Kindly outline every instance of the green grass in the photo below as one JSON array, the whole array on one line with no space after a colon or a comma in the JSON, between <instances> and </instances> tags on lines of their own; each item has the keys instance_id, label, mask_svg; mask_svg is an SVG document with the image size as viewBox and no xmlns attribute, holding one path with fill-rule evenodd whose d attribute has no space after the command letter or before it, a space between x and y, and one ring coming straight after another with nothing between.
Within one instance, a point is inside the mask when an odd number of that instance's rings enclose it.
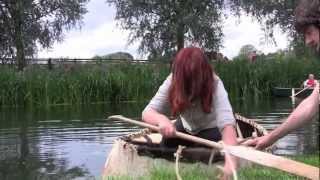
<instances>
[{"instance_id":1,"label":"green grass","mask_svg":"<svg viewBox=\"0 0 320 180\"><path fill-rule=\"evenodd\" d=\"M253 167L242 169L239 173L239 178L242 179L250 179L254 180L259 179L263 180L278 179L290 180L305 179L305 178L300 177L288 174L278 170L276 170L269 168L265 168L261 166L255 165ZM320 167L319 154L320 153L313 155L308 155L298 156L294 158L292 159L294 159L301 162L318 167Z\"/></svg>"},{"instance_id":2,"label":"green grass","mask_svg":"<svg viewBox=\"0 0 320 180\"><path fill-rule=\"evenodd\" d=\"M253 166L239 170L237 173L239 180L269 180L273 179L290 180L301 180L306 178L296 176L277 170L257 165L253 165ZM165 167L159 166L161 167L156 167L152 169L150 175L142 177L114 177L104 178L104 180L108 179L109 180L137 180L135 179L142 180L175 180L176 178L174 167ZM220 179L216 176L218 176L219 172L214 171L201 167L200 169L198 164L180 169L180 174L183 180L209 180ZM294 157L295 160L308 164L319 167L320 165L319 157L319 153L314 155L305 155Z\"/></svg>"},{"instance_id":3,"label":"green grass","mask_svg":"<svg viewBox=\"0 0 320 180\"><path fill-rule=\"evenodd\" d=\"M134 64L126 63L116 64L106 63L95 65L77 65L71 68L56 68L50 71L43 67L28 67L24 72L17 72L12 68L4 67L0 67L0 106L20 106L29 105L38 106L64 104L84 104L100 102L109 102L116 103L122 101L144 101L151 98L170 71L169 64L164 64L160 63L154 64L144 63ZM214 63L215 70L222 79L231 99L242 98L256 98L270 96L272 87L276 86L289 87L299 87L309 73L313 73L320 77L319 71L320 65L320 61L316 59L300 59L289 58L285 59L261 59L254 63L250 63L244 60L236 60L226 63Z\"/></svg>"},{"instance_id":4,"label":"green grass","mask_svg":"<svg viewBox=\"0 0 320 180\"><path fill-rule=\"evenodd\" d=\"M202 164L198 163L197 163L193 165L191 164L185 164L179 165L179 172L183 180L208 180L215 179L217 175L217 170L214 170L210 169ZM104 180L156 180L175 180L176 178L175 170L173 165L168 166L168 165L165 166L160 164L160 165L153 168L148 176L138 177L118 176L120 177L106 177L102 179Z\"/></svg>"}]
</instances>

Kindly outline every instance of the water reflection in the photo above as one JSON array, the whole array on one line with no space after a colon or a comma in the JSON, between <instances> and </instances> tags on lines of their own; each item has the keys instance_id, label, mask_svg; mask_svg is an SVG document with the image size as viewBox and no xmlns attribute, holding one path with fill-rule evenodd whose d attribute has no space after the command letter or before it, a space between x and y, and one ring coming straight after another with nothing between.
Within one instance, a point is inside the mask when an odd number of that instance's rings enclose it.
<instances>
[{"instance_id":1,"label":"water reflection","mask_svg":"<svg viewBox=\"0 0 320 180\"><path fill-rule=\"evenodd\" d=\"M114 139L119 136L135 131L139 128L119 121L114 121L106 120L107 115L122 114L126 116L135 118L139 117L145 103L128 103L119 105L105 104L101 104L81 106L63 106L45 107L36 109L28 108L5 108L0 110L0 179L8 179L12 180L19 179L71 179L79 177L86 179L93 179L99 177L103 167L106 157L109 152ZM239 101L233 102L234 112L239 112L245 116L260 119L259 123L268 129L272 129L279 125L282 121L292 110L292 105L289 99L271 99L258 102L244 101ZM277 144L278 148L277 153L284 154L296 154L313 152L318 151L319 139L319 119L315 121L281 139Z\"/></svg>"},{"instance_id":2,"label":"water reflection","mask_svg":"<svg viewBox=\"0 0 320 180\"><path fill-rule=\"evenodd\" d=\"M74 107L70 106L50 107L38 109L10 108L1 109L0 116L0 179L20 180L25 179L73 179L79 177L86 179L93 179L100 175L107 154L115 138L124 134L137 130L137 128L119 121L108 121L104 118L112 114L124 114L131 117L136 117L140 114L142 105L136 104L129 104L118 106L114 106L110 104L96 105Z\"/></svg>"}]
</instances>

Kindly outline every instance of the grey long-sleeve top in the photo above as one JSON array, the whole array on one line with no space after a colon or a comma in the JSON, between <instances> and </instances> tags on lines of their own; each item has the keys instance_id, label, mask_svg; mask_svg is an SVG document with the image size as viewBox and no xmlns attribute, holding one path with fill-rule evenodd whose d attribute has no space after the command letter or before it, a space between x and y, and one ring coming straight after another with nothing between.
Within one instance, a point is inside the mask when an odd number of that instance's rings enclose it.
<instances>
[{"instance_id":1,"label":"grey long-sleeve top","mask_svg":"<svg viewBox=\"0 0 320 180\"><path fill-rule=\"evenodd\" d=\"M178 115L177 119L181 119L184 129L191 134L196 134L202 130L210 128L218 127L220 131L227 125L235 125L235 121L231 105L230 104L227 93L221 80L218 76L215 76L216 82L217 84L216 89L213 95L213 101L210 114L203 112L200 102L195 102L188 108L183 112ZM150 108L162 114L169 116L170 114L170 105L168 97L169 97L169 89L171 84L172 78L172 74L170 74L163 83L160 87L155 95L151 100L144 110L145 112Z\"/></svg>"}]
</instances>

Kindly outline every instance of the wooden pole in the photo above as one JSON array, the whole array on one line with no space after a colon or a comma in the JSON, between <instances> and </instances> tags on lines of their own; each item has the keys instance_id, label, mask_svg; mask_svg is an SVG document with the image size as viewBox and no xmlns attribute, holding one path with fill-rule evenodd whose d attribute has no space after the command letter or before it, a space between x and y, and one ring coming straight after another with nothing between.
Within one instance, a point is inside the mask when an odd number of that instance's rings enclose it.
<instances>
[{"instance_id":1,"label":"wooden pole","mask_svg":"<svg viewBox=\"0 0 320 180\"><path fill-rule=\"evenodd\" d=\"M319 179L319 168L295 161L282 157L259 151L253 149L248 147L238 146L233 146L223 145L216 142L197 137L187 134L179 132L176 132L176 137L205 145L209 147L216 148L220 150L228 151L231 154L237 157L265 166L278 169L289 173L316 180ZM159 132L159 128L156 126L139 121L134 120L124 117L120 115L114 115L116 116L111 116L107 119L112 119L119 120L123 121L150 129Z\"/></svg>"}]
</instances>

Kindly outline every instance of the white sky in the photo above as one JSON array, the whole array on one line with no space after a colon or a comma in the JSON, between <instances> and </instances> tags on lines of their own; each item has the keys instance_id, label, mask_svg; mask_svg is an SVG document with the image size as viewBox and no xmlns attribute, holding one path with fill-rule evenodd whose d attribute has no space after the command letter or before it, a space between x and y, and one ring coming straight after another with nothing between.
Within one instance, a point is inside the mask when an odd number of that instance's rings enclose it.
<instances>
[{"instance_id":1,"label":"white sky","mask_svg":"<svg viewBox=\"0 0 320 180\"><path fill-rule=\"evenodd\" d=\"M41 58L52 57L86 58L90 58L96 55L104 55L115 52L122 51L128 52L136 58L144 58L137 54L138 43L128 46L127 40L128 38L129 32L120 29L114 20L116 10L112 7L111 7L102 0L91 0L88 5L88 12L84 17L83 24L81 29L74 29L66 33L63 43L55 43L51 50L40 50L37 56ZM287 37L278 30L275 31L275 38L278 46L273 45L273 44L261 42L264 36L263 32L259 24L251 18L246 16L241 16L239 24L238 18L230 17L226 19L223 31L225 36L223 46L225 47L221 49L222 53L229 58L236 56L243 45L250 44L254 45L259 50L265 53L273 52L279 49L283 49L287 47L288 43Z\"/></svg>"}]
</instances>

